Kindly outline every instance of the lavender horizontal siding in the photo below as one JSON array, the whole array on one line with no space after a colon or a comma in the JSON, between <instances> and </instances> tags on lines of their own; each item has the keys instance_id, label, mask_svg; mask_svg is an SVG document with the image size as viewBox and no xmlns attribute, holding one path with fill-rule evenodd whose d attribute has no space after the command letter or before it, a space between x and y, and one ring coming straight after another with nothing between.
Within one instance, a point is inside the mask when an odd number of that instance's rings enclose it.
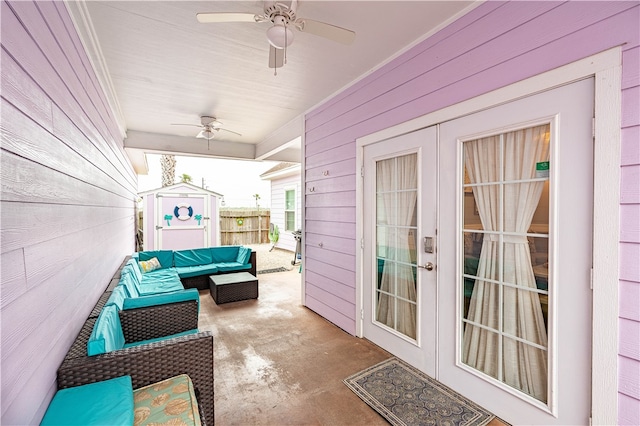
<instances>
[{"instance_id":1,"label":"lavender horizontal siding","mask_svg":"<svg viewBox=\"0 0 640 426\"><path fill-rule=\"evenodd\" d=\"M355 247L355 200L350 203L358 173L355 162L355 139L556 68L616 46L622 46L621 201L620 218L620 314L625 321L620 334L620 346L625 352L620 358L620 396L619 419L622 424L640 423L639 379L640 361L628 353L638 340L630 334L638 332L640 283L640 229L640 30L640 6L638 2L486 2L421 43L410 49L307 114L305 118L305 183L308 202L305 208L305 231L314 242L324 240L326 236L342 237L345 247ZM305 262L307 285L321 286L317 277L334 279L355 293L355 260L335 262L337 250L314 249L312 262ZM308 306L346 330L355 330L355 312L345 312L344 302L333 303L327 294L308 296ZM329 176L339 177L345 185L332 185L325 179ZM340 205L332 208L327 205L334 195ZM333 276L328 277L327 265L334 265ZM341 289L339 300L348 300ZM335 291L326 286L325 292ZM340 229L338 236L332 229Z\"/></svg>"},{"instance_id":2,"label":"lavender horizontal siding","mask_svg":"<svg viewBox=\"0 0 640 426\"><path fill-rule=\"evenodd\" d=\"M134 206L137 182L135 174L123 150L120 133L63 2L2 2L1 6L1 35L2 85L0 93L2 147L0 161L2 222L0 227L2 278L0 310L2 316L1 359L2 379L1 424L38 424L56 388L55 373L87 316L124 257L134 249Z\"/></svg>"}]
</instances>

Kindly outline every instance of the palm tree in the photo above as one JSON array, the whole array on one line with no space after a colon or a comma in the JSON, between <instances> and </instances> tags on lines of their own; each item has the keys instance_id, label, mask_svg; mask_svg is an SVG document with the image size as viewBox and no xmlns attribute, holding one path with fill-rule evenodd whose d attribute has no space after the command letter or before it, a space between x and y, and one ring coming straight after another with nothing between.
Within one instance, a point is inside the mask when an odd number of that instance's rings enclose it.
<instances>
[{"instance_id":1,"label":"palm tree","mask_svg":"<svg viewBox=\"0 0 640 426\"><path fill-rule=\"evenodd\" d=\"M180 177L182 183L192 183L192 178L189 174L183 173Z\"/></svg>"},{"instance_id":2,"label":"palm tree","mask_svg":"<svg viewBox=\"0 0 640 426\"><path fill-rule=\"evenodd\" d=\"M173 185L175 182L175 172L176 160L174 155L162 155L160 160L161 164L162 174L162 187Z\"/></svg>"}]
</instances>

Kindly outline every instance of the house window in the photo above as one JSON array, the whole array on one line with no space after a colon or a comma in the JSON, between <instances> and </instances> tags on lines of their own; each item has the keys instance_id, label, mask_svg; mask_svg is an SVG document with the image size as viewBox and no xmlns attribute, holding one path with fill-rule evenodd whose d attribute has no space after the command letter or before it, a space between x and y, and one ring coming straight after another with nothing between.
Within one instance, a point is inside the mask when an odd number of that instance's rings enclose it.
<instances>
[{"instance_id":1,"label":"house window","mask_svg":"<svg viewBox=\"0 0 640 426\"><path fill-rule=\"evenodd\" d=\"M296 193L295 189L285 190L285 230L291 232L296 230Z\"/></svg>"}]
</instances>

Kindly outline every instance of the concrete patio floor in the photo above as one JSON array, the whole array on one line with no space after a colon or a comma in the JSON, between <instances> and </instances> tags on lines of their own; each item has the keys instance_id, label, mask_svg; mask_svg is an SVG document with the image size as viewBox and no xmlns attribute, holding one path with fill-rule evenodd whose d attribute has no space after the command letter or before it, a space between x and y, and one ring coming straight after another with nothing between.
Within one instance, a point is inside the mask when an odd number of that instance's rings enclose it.
<instances>
[{"instance_id":1,"label":"concrete patio floor","mask_svg":"<svg viewBox=\"0 0 640 426\"><path fill-rule=\"evenodd\" d=\"M216 305L208 291L201 291L200 329L212 331L214 339L215 419L217 425L388 425L387 421L357 397L341 380L390 357L389 353L368 341L350 335L301 304L301 277L297 267L287 272L259 274L259 299Z\"/></svg>"}]
</instances>

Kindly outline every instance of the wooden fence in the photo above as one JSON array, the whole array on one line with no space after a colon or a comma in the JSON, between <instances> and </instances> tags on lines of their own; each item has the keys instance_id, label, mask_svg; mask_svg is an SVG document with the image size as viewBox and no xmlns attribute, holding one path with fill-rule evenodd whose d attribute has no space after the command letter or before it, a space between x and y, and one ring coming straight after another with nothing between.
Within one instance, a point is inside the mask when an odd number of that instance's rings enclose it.
<instances>
[{"instance_id":1,"label":"wooden fence","mask_svg":"<svg viewBox=\"0 0 640 426\"><path fill-rule=\"evenodd\" d=\"M221 245L239 245L269 243L268 233L270 222L270 209L233 208L220 208L220 223Z\"/></svg>"}]
</instances>

